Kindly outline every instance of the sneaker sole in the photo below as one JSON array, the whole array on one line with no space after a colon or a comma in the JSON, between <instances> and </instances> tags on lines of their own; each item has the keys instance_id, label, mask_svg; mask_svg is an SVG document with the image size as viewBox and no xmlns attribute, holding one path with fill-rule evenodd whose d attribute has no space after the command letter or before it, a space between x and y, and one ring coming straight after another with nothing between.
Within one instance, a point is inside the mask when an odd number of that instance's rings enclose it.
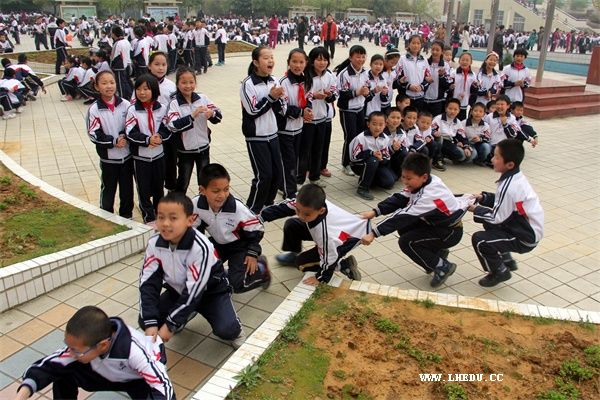
<instances>
[{"instance_id":1,"label":"sneaker sole","mask_svg":"<svg viewBox=\"0 0 600 400\"><path fill-rule=\"evenodd\" d=\"M363 278L358 268L358 264L354 256L350 256L347 258L348 266L348 267L354 279L353 280L359 281Z\"/></svg>"}]
</instances>

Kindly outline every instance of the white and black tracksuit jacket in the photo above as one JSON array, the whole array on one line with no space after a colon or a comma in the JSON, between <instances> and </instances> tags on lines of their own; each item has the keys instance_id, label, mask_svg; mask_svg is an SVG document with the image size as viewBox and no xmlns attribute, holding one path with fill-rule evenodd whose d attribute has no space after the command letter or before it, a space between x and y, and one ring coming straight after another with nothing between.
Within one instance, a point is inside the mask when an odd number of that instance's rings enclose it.
<instances>
[{"instance_id":1,"label":"white and black tracksuit jacket","mask_svg":"<svg viewBox=\"0 0 600 400\"><path fill-rule=\"evenodd\" d=\"M193 198L195 222L194 220L194 227L203 233L206 231L217 245L239 248L247 248L246 255L256 258L261 255L262 250L260 244L260 242L264 234L264 228L258 217L241 201L230 194L221 208L218 212L214 212L210 209L205 195L200 195Z\"/></svg>"},{"instance_id":2,"label":"white and black tracksuit jacket","mask_svg":"<svg viewBox=\"0 0 600 400\"><path fill-rule=\"evenodd\" d=\"M544 213L537 195L524 175L518 168L504 173L497 182L496 193L483 192L483 198L474 211L474 221L481 223L488 229L501 229L513 235L524 245L528 247L535 247L543 236Z\"/></svg>"},{"instance_id":3,"label":"white and black tracksuit jacket","mask_svg":"<svg viewBox=\"0 0 600 400\"><path fill-rule=\"evenodd\" d=\"M116 96L114 102L114 110L110 109L103 100L100 99L93 103L89 109L86 117L87 129L90 139L96 146L96 150L100 158L101 162L113 164L124 164L131 156L128 142L125 147L119 148L115 147L117 141L120 135L125 135L125 123L128 109L131 105L128 101Z\"/></svg>"},{"instance_id":4,"label":"white and black tracksuit jacket","mask_svg":"<svg viewBox=\"0 0 600 400\"><path fill-rule=\"evenodd\" d=\"M151 389L152 398L159 400L170 400L175 398L175 393L166 371L166 367L158 360L159 356L152 354L151 350L147 348L147 339L143 333L128 326L119 317L112 317L110 320L114 330L109 351L105 356L97 357L88 364L94 372L111 382L128 382L143 379ZM73 368L74 364L79 364L81 369L88 366L80 364L71 354L67 346L50 355L37 361L24 372L22 386L28 386L33 394L43 389L55 380L69 375L68 369Z\"/></svg>"},{"instance_id":5,"label":"white and black tracksuit jacket","mask_svg":"<svg viewBox=\"0 0 600 400\"><path fill-rule=\"evenodd\" d=\"M397 231L401 234L424 223L433 227L460 227L461 220L466 212L466 206L462 206L450 190L439 177L431 175L424 185L414 192L406 190L394 194L378 204L374 209L376 216L392 214L372 228L376 237L383 236Z\"/></svg>"},{"instance_id":6,"label":"white and black tracksuit jacket","mask_svg":"<svg viewBox=\"0 0 600 400\"><path fill-rule=\"evenodd\" d=\"M350 213L326 200L326 212L310 223L306 224L312 238L318 249L320 257L320 270L315 277L321 282L329 282L340 259L351 249L359 245L361 237L370 232L370 221ZM261 221L271 221L296 214L296 199L290 199L263 209L259 217Z\"/></svg>"},{"instance_id":7,"label":"white and black tracksuit jacket","mask_svg":"<svg viewBox=\"0 0 600 400\"><path fill-rule=\"evenodd\" d=\"M240 95L242 106L242 130L246 141L266 141L271 140L277 136L278 127L275 113L285 114L287 106L283 98L276 99L270 96L270 91L272 87L276 85L276 80L273 76L261 77L255 74L250 74L242 83L240 90Z\"/></svg>"},{"instance_id":8,"label":"white and black tracksuit jacket","mask_svg":"<svg viewBox=\"0 0 600 400\"><path fill-rule=\"evenodd\" d=\"M178 91L168 108L168 128L174 133L178 133L174 137L178 152L196 154L208 149L210 142L210 130L208 127L208 120L214 124L221 122L222 116L220 109L204 94L192 93L192 103L188 103L184 96ZM197 108L202 106L206 107L214 112L213 116L207 120L203 112L194 119L191 114Z\"/></svg>"},{"instance_id":9,"label":"white and black tracksuit jacket","mask_svg":"<svg viewBox=\"0 0 600 400\"><path fill-rule=\"evenodd\" d=\"M179 295L176 306L168 313L165 322L170 331L174 332L180 327L186 324L191 313L197 309L208 286L214 271L219 272L223 270L222 263L218 258L213 245L206 236L193 228L189 228L175 249L171 250L169 243L158 234L151 237L146 250L143 267L140 276L140 319L143 329L157 326L161 317L159 303L160 292L163 286Z\"/></svg>"}]
</instances>

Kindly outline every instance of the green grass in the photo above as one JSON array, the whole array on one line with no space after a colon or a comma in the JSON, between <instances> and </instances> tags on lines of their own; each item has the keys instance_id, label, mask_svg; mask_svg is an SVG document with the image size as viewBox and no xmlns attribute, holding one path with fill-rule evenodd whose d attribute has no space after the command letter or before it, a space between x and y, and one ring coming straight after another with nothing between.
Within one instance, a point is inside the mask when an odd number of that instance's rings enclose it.
<instances>
[{"instance_id":1,"label":"green grass","mask_svg":"<svg viewBox=\"0 0 600 400\"><path fill-rule=\"evenodd\" d=\"M251 386L243 385L238 386L228 398L249 400L253 399L274 398L279 399L302 400L319 397L326 398L323 392L323 381L329 367L329 358L320 350L307 343L281 349L285 351L285 356L281 358L281 364L276 368L272 365L259 362L253 366L254 370L246 372L246 380ZM275 376L280 376L284 370L286 379L264 379L264 377Z\"/></svg>"},{"instance_id":2,"label":"green grass","mask_svg":"<svg viewBox=\"0 0 600 400\"><path fill-rule=\"evenodd\" d=\"M383 318L382 319L378 319L374 324L375 328L379 331L388 334L394 334L399 332L400 328L398 324L390 320Z\"/></svg>"},{"instance_id":3,"label":"green grass","mask_svg":"<svg viewBox=\"0 0 600 400\"><path fill-rule=\"evenodd\" d=\"M127 227L112 224L97 231L95 225L89 221L91 216L84 211L67 205L50 208L33 209L21 214L10 215L0 223L3 234L0 238L0 244L3 248L3 252L10 252L12 256L0 260L0 266L4 266L58 251L109 235L118 233L127 230ZM23 191L26 198L37 194L24 188ZM14 204L11 195L4 200L9 206Z\"/></svg>"},{"instance_id":4,"label":"green grass","mask_svg":"<svg viewBox=\"0 0 600 400\"><path fill-rule=\"evenodd\" d=\"M579 382L590 379L594 376L594 371L591 369L580 365L579 361L574 359L570 359L563 362L561 365L559 374L564 378Z\"/></svg>"},{"instance_id":5,"label":"green grass","mask_svg":"<svg viewBox=\"0 0 600 400\"><path fill-rule=\"evenodd\" d=\"M584 352L587 364L595 368L599 368L600 370L600 345L594 345L585 349Z\"/></svg>"},{"instance_id":6,"label":"green grass","mask_svg":"<svg viewBox=\"0 0 600 400\"><path fill-rule=\"evenodd\" d=\"M444 389L446 396L447 400L467 400L468 398L467 394L465 390L461 385L452 383L451 383L444 385Z\"/></svg>"},{"instance_id":7,"label":"green grass","mask_svg":"<svg viewBox=\"0 0 600 400\"><path fill-rule=\"evenodd\" d=\"M433 300L429 299L424 299L426 300L413 300L414 302L415 303L420 305L428 309L433 308L436 304Z\"/></svg>"}]
</instances>

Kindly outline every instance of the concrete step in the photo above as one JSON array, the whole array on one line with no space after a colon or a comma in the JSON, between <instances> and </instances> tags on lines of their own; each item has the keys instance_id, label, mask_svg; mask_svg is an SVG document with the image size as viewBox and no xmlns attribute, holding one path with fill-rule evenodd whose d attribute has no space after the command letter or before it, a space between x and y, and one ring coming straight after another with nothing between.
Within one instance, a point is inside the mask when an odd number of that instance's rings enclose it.
<instances>
[{"instance_id":1,"label":"concrete step","mask_svg":"<svg viewBox=\"0 0 600 400\"><path fill-rule=\"evenodd\" d=\"M588 103L600 102L600 93L586 91L582 92L554 93L548 93L544 94L536 93L532 93L526 90L524 103L528 105L537 106L549 106L558 105L565 106L574 103Z\"/></svg>"},{"instance_id":2,"label":"concrete step","mask_svg":"<svg viewBox=\"0 0 600 400\"><path fill-rule=\"evenodd\" d=\"M588 102L581 103L581 102L557 105L539 106L531 105L526 102L524 112L527 117L537 119L547 119L588 115L592 115L600 113L600 101Z\"/></svg>"}]
</instances>

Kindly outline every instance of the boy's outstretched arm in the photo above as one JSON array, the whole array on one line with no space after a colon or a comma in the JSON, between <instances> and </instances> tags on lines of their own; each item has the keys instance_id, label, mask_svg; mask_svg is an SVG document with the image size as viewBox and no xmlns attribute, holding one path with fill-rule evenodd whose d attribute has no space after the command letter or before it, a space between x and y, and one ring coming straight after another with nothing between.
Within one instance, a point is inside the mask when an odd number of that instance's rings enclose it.
<instances>
[{"instance_id":1,"label":"boy's outstretched arm","mask_svg":"<svg viewBox=\"0 0 600 400\"><path fill-rule=\"evenodd\" d=\"M260 222L270 222L282 218L292 216L296 214L296 199L287 199L279 203L264 208L261 212L259 216Z\"/></svg>"}]
</instances>

